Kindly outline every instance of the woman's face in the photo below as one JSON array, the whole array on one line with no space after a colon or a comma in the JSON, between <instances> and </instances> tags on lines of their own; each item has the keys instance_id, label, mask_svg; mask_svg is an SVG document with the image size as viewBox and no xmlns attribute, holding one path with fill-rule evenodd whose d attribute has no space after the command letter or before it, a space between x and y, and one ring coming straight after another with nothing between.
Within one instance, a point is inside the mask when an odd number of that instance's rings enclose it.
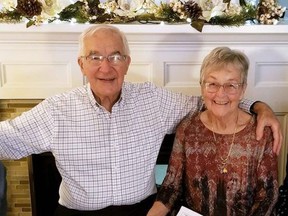
<instances>
[{"instance_id":1,"label":"woman's face","mask_svg":"<svg viewBox=\"0 0 288 216\"><path fill-rule=\"evenodd\" d=\"M238 109L238 106L244 95L245 89L246 89L246 85L242 83L241 77L241 73L237 67L232 64L228 64L223 67L219 67L215 69L212 67L208 68L206 75L204 77L204 81L201 86L201 90L205 105L208 110L217 117L220 118L230 114L234 112Z\"/></svg>"}]
</instances>

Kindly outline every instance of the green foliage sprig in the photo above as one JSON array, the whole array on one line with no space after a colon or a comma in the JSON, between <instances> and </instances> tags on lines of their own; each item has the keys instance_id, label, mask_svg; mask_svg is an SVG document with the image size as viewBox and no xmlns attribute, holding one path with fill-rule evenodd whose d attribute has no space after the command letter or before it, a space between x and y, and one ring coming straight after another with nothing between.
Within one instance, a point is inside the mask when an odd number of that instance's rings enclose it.
<instances>
[{"instance_id":1,"label":"green foliage sprig","mask_svg":"<svg viewBox=\"0 0 288 216\"><path fill-rule=\"evenodd\" d=\"M263 0L256 6L246 3L245 0L241 0L239 5L230 4L230 0L219 1L217 5L213 5L213 1L209 0L174 0L169 3L162 2L157 6L153 0L145 0L135 8L131 8L128 4L119 5L117 0L108 0L102 4L99 0L80 0L63 8L53 15L47 12L47 8L52 9L56 8L57 0L17 0L17 5L6 8L0 5L0 23L18 23L26 21L26 26L29 27L33 25L40 25L44 23L52 23L58 21L64 22L85 23L95 24L104 23L116 24L137 22L142 24L149 23L158 23L162 22L171 23L189 23L192 27L201 32L205 24L225 26L239 26L245 24L246 20L258 21L264 24L275 24L281 17L286 9L278 5L276 1L270 0ZM207 13L207 9L211 9L211 14ZM216 15L213 14L217 8ZM269 13L274 14L271 17ZM269 17L273 18L272 22Z\"/></svg>"}]
</instances>

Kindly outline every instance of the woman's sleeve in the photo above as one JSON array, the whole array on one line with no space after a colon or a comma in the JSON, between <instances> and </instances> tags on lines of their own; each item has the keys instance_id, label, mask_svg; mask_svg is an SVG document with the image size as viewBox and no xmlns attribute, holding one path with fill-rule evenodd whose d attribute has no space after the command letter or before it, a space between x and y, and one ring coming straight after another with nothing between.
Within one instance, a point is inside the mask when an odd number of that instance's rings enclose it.
<instances>
[{"instance_id":1,"label":"woman's sleeve","mask_svg":"<svg viewBox=\"0 0 288 216\"><path fill-rule=\"evenodd\" d=\"M276 154L272 152L273 143L273 139L272 132L270 128L266 127L264 132L266 137L262 140L267 143L263 147L263 154L261 154L258 166L257 172L258 180L257 179L256 193L254 199L254 203L251 210L250 215L258 216L259 215L265 215L269 216L271 215L275 215L275 206L278 199L278 173L277 158Z\"/></svg>"},{"instance_id":2,"label":"woman's sleeve","mask_svg":"<svg viewBox=\"0 0 288 216\"><path fill-rule=\"evenodd\" d=\"M185 128L182 122L177 129L172 151L169 161L167 172L163 182L158 192L156 200L162 202L167 208L171 209L179 198L182 192L182 181L184 169L184 145L183 145L185 137L184 136L184 132Z\"/></svg>"}]
</instances>

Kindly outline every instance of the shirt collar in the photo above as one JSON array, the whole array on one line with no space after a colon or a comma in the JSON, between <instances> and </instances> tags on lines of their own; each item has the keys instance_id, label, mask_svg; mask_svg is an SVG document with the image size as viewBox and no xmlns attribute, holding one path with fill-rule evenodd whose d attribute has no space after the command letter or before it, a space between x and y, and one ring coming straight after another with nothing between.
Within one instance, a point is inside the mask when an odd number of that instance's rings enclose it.
<instances>
[{"instance_id":1,"label":"shirt collar","mask_svg":"<svg viewBox=\"0 0 288 216\"><path fill-rule=\"evenodd\" d=\"M94 97L93 93L91 89L90 83L87 83L86 85L86 89L89 100L92 106L96 108L97 109L99 109L100 106Z\"/></svg>"},{"instance_id":2,"label":"shirt collar","mask_svg":"<svg viewBox=\"0 0 288 216\"><path fill-rule=\"evenodd\" d=\"M86 83L88 84L86 85L88 97L90 102L93 106L93 107L97 106L96 107L98 110L101 106L96 100L93 94L90 83ZM127 93L126 84L124 81L122 88L121 93L119 100L115 103L115 105L117 104L122 105L124 104L127 97Z\"/></svg>"}]
</instances>

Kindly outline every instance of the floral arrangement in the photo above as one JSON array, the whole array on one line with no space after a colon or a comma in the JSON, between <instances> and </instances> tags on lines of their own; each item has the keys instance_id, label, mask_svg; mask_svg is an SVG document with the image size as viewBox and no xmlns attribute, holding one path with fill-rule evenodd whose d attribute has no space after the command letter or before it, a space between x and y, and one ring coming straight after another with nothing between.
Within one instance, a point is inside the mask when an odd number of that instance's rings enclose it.
<instances>
[{"instance_id":1,"label":"floral arrangement","mask_svg":"<svg viewBox=\"0 0 288 216\"><path fill-rule=\"evenodd\" d=\"M103 2L99 0L27 0L2 0L0 4L0 23L15 23L26 22L26 26L39 25L47 23L60 22L89 23L93 24L106 23L114 24L129 23L159 23L163 22L170 23L190 23L191 26L201 32L205 23L224 26L239 26L244 24L248 19L255 23L266 24L276 24L284 15L286 8L279 5L276 0L262 0L257 4L253 4L242 0L238 1L226 0L172 0L169 2L159 2L159 5L153 0L107 0Z\"/></svg>"}]
</instances>

